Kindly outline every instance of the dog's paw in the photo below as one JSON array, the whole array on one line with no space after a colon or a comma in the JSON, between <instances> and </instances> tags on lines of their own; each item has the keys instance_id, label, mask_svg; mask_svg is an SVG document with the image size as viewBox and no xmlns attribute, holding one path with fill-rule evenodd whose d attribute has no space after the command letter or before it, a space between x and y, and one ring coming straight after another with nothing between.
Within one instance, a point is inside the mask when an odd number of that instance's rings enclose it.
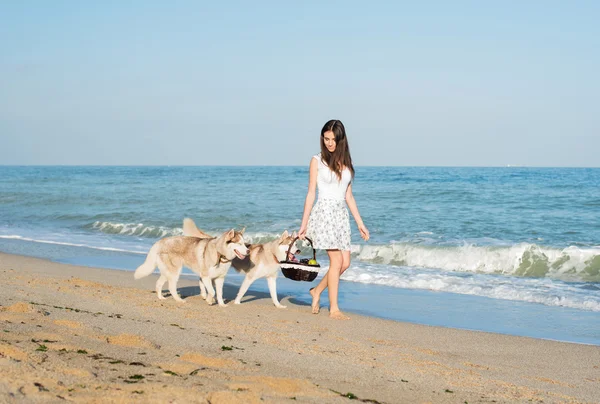
<instances>
[{"instance_id":1,"label":"dog's paw","mask_svg":"<svg viewBox=\"0 0 600 404\"><path fill-rule=\"evenodd\" d=\"M279 304L275 306L280 309L284 309L288 307L287 306Z\"/></svg>"},{"instance_id":2,"label":"dog's paw","mask_svg":"<svg viewBox=\"0 0 600 404\"><path fill-rule=\"evenodd\" d=\"M166 299L163 295L159 295L158 298L160 300L166 300Z\"/></svg>"},{"instance_id":3,"label":"dog's paw","mask_svg":"<svg viewBox=\"0 0 600 404\"><path fill-rule=\"evenodd\" d=\"M224 304L219 304L220 307L228 307L228 304L222 303Z\"/></svg>"},{"instance_id":4,"label":"dog's paw","mask_svg":"<svg viewBox=\"0 0 600 404\"><path fill-rule=\"evenodd\" d=\"M238 305L241 304L241 301L236 300L235 299L234 304Z\"/></svg>"},{"instance_id":5,"label":"dog's paw","mask_svg":"<svg viewBox=\"0 0 600 404\"><path fill-rule=\"evenodd\" d=\"M215 302L214 297L207 297L206 301L209 306L213 305Z\"/></svg>"}]
</instances>

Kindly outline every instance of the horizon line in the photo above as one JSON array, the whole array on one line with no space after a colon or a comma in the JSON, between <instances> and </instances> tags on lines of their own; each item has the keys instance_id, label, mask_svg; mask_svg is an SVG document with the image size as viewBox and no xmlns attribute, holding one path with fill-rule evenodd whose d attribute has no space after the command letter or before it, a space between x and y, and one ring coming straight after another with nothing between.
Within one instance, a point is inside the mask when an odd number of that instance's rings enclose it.
<instances>
[{"instance_id":1,"label":"horizon line","mask_svg":"<svg viewBox=\"0 0 600 404\"><path fill-rule=\"evenodd\" d=\"M174 164L0 164L0 167L158 167L224 167L294 167L292 168L308 167L308 165L252 164L234 165L220 165L214 164L196 165ZM550 166L518 165L508 164L506 165L474 165L470 166L466 165L355 165L355 167L374 168L552 168L593 169L600 168L600 166Z\"/></svg>"}]
</instances>

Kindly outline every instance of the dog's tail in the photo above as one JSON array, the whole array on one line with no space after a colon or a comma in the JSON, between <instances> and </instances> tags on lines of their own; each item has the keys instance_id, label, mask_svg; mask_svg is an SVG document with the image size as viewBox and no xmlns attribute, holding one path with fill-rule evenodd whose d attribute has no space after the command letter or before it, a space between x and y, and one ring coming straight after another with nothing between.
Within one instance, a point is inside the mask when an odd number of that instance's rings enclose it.
<instances>
[{"instance_id":1,"label":"dog's tail","mask_svg":"<svg viewBox=\"0 0 600 404\"><path fill-rule=\"evenodd\" d=\"M213 238L210 235L198 229L193 220L189 218L185 218L183 222L183 235L186 236L201 238Z\"/></svg>"},{"instance_id":2,"label":"dog's tail","mask_svg":"<svg viewBox=\"0 0 600 404\"><path fill-rule=\"evenodd\" d=\"M157 243L152 246L149 252L144 263L137 268L134 274L134 279L139 279L149 275L154 271L157 265L158 252L159 248L158 243Z\"/></svg>"}]
</instances>

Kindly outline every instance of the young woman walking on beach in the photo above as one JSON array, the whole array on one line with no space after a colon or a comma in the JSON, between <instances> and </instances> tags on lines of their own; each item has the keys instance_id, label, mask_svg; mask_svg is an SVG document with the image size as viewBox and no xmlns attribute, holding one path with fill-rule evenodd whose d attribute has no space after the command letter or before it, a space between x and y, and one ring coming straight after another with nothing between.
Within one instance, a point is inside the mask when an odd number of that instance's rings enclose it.
<instances>
[{"instance_id":1,"label":"young woman walking on beach","mask_svg":"<svg viewBox=\"0 0 600 404\"><path fill-rule=\"evenodd\" d=\"M317 314L320 308L319 303L321 293L329 287L330 317L336 319L349 319L340 310L338 304L338 290L340 275L350 266L350 227L348 207L354 218L363 239L369 240L369 232L362 220L352 193L352 180L355 176L344 126L340 120L330 120L322 127L320 139L321 152L311 159L309 171L309 183L300 230L298 236L303 240L306 236L312 239L314 249L326 249L330 260L329 270L317 287L310 290L312 297L312 313ZM318 202L313 206L318 188Z\"/></svg>"}]
</instances>

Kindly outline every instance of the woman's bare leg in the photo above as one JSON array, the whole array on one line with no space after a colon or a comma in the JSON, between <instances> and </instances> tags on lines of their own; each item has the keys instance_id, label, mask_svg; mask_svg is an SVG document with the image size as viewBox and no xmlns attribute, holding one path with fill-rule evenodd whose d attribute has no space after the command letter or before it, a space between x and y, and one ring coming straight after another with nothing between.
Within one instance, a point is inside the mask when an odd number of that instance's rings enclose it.
<instances>
[{"instance_id":1,"label":"woman's bare leg","mask_svg":"<svg viewBox=\"0 0 600 404\"><path fill-rule=\"evenodd\" d=\"M328 287L328 275L326 274L321 280L319 284L314 288L310 289L310 293L312 297L312 314L318 314L320 309L319 302L320 304L320 296L323 291ZM350 251L341 251L342 255L342 265L340 275L350 266ZM331 263L331 257L330 260Z\"/></svg>"},{"instance_id":2,"label":"woman's bare leg","mask_svg":"<svg viewBox=\"0 0 600 404\"><path fill-rule=\"evenodd\" d=\"M330 318L339 319L349 319L340 310L338 304L338 292L339 280L343 259L341 251L337 250L328 250L330 261L330 266L326 276L328 277L327 284L329 294L330 310Z\"/></svg>"}]
</instances>

